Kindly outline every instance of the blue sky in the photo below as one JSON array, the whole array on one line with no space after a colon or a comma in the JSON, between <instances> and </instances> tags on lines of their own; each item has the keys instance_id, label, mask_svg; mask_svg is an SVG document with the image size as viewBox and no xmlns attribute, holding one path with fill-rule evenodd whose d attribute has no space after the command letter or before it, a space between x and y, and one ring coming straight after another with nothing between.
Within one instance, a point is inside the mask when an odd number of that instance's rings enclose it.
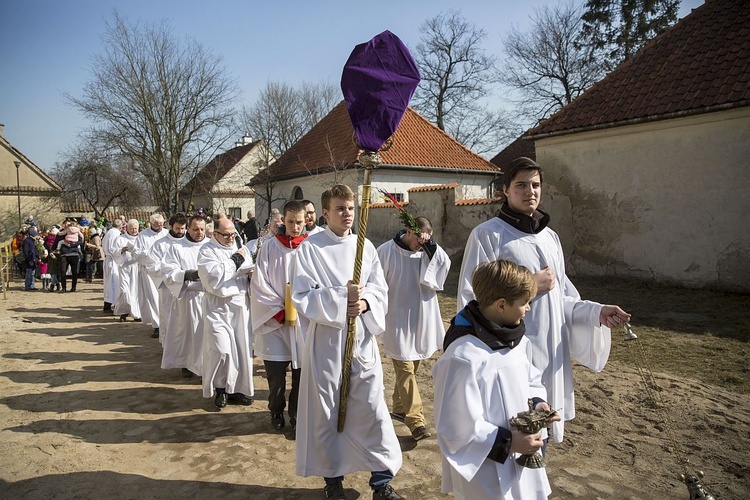
<instances>
[{"instance_id":1,"label":"blue sky","mask_svg":"<svg viewBox=\"0 0 750 500\"><path fill-rule=\"evenodd\" d=\"M447 0L411 0L368 2L329 0L290 1L280 0L249 1L227 0L202 1L190 0L3 0L0 9L0 123L5 124L4 137L44 170L50 171L59 157L91 123L64 99L65 93L80 97L84 83L91 79L91 62L94 55L102 52L101 36L105 33L105 22L111 22L115 7L129 22L166 20L177 37L192 37L222 58L228 72L236 80L241 91L241 104L251 104L268 80L291 83L327 81L338 84L343 66L352 48L386 29L395 33L413 50L419 41L419 27L426 19L461 4ZM524 30L534 9L553 2L549 0L480 0L465 3L460 9L465 18L488 33L484 46L488 53L502 57L502 36L512 25ZM680 18L702 4L703 0L682 0Z\"/></svg>"}]
</instances>

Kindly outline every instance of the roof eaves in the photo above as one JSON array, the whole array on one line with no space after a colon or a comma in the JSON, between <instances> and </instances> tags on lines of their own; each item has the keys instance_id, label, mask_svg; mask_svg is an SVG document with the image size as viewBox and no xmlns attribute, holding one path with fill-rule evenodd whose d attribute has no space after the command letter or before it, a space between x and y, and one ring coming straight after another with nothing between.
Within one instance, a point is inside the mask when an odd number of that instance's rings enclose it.
<instances>
[{"instance_id":1,"label":"roof eaves","mask_svg":"<svg viewBox=\"0 0 750 500\"><path fill-rule=\"evenodd\" d=\"M471 173L487 175L495 175L500 173L500 169L493 165L487 169L475 169L471 168L449 167L428 166L412 165L388 164L383 164L377 167L381 169L390 168L396 170L410 170L423 171L440 172L463 173Z\"/></svg>"},{"instance_id":2,"label":"roof eaves","mask_svg":"<svg viewBox=\"0 0 750 500\"><path fill-rule=\"evenodd\" d=\"M750 106L750 100L737 101L739 102L728 103L700 108L679 111L636 118L586 126L536 134L532 133L533 130L528 131L523 137L526 139L531 139L535 140L584 132L600 130L670 119L682 118L695 115L727 110L741 107Z\"/></svg>"}]
</instances>

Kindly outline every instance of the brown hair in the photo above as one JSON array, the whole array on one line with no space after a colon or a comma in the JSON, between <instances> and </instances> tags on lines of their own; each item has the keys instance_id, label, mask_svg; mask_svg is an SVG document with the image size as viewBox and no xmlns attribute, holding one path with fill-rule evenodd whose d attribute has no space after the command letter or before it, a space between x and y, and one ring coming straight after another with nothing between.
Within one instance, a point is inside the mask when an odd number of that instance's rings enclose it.
<instances>
[{"instance_id":1,"label":"brown hair","mask_svg":"<svg viewBox=\"0 0 750 500\"><path fill-rule=\"evenodd\" d=\"M526 157L519 157L512 161L508 168L503 170L503 184L506 188L510 188L510 185L513 179L520 171L527 170L535 170L539 174L540 182L543 180L543 169L533 160Z\"/></svg>"},{"instance_id":2,"label":"brown hair","mask_svg":"<svg viewBox=\"0 0 750 500\"><path fill-rule=\"evenodd\" d=\"M290 212L294 213L305 212L306 210L306 204L304 201L296 200L289 200L284 206L282 211L284 218Z\"/></svg>"},{"instance_id":3,"label":"brown hair","mask_svg":"<svg viewBox=\"0 0 750 500\"><path fill-rule=\"evenodd\" d=\"M415 217L415 221L421 232L424 232L431 235L433 231L432 225L430 221L427 217L421 216Z\"/></svg>"},{"instance_id":4,"label":"brown hair","mask_svg":"<svg viewBox=\"0 0 750 500\"><path fill-rule=\"evenodd\" d=\"M353 191L348 185L338 184L323 192L321 196L321 204L323 209L330 210L330 200L334 198L339 198L348 201L353 201L355 196Z\"/></svg>"},{"instance_id":5,"label":"brown hair","mask_svg":"<svg viewBox=\"0 0 750 500\"><path fill-rule=\"evenodd\" d=\"M507 302L514 302L520 298L532 299L536 294L537 288L531 272L527 268L505 260L499 260L482 263L476 267L472 276L472 285L475 297L480 307L488 306L503 297Z\"/></svg>"}]
</instances>

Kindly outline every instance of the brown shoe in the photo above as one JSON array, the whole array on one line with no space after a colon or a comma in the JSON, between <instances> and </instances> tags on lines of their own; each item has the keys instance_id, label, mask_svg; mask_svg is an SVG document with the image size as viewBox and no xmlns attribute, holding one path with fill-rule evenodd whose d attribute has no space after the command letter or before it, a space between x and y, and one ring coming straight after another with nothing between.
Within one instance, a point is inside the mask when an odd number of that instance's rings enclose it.
<instances>
[{"instance_id":1,"label":"brown shoe","mask_svg":"<svg viewBox=\"0 0 750 500\"><path fill-rule=\"evenodd\" d=\"M424 426L419 426L412 431L412 436L415 441L418 441L431 436L431 435Z\"/></svg>"}]
</instances>

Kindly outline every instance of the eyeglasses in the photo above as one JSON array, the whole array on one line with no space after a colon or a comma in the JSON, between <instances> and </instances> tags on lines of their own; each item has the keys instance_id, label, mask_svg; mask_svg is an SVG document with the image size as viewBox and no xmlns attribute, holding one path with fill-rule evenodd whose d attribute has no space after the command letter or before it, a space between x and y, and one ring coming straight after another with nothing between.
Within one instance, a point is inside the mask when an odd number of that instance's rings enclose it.
<instances>
[{"instance_id":1,"label":"eyeglasses","mask_svg":"<svg viewBox=\"0 0 750 500\"><path fill-rule=\"evenodd\" d=\"M218 234L226 238L232 238L236 237L238 233L236 232L230 233L226 233L216 230L215 229L214 233Z\"/></svg>"}]
</instances>

